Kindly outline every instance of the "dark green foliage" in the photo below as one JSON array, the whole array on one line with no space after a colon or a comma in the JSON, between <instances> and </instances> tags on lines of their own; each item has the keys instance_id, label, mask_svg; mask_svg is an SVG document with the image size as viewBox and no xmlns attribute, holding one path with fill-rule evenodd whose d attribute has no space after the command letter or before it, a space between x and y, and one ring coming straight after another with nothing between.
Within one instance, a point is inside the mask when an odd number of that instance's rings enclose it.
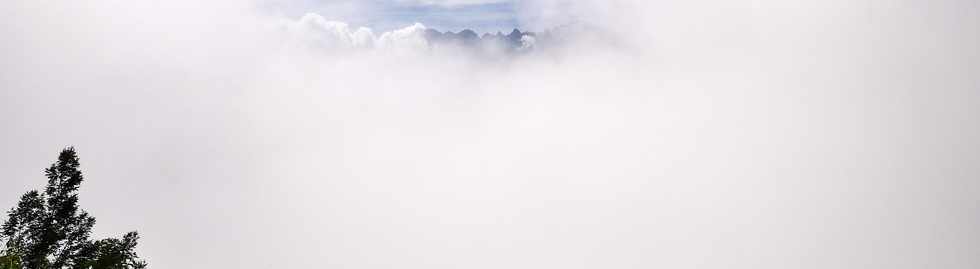
<instances>
[{"instance_id":1,"label":"dark green foliage","mask_svg":"<svg viewBox=\"0 0 980 269\"><path fill-rule=\"evenodd\" d=\"M0 269L18 269L23 268L20 266L22 266L18 255L8 254L6 255L0 255Z\"/></svg>"},{"instance_id":2,"label":"dark green foliage","mask_svg":"<svg viewBox=\"0 0 980 269\"><path fill-rule=\"evenodd\" d=\"M96 219L78 207L78 190L83 179L77 155L73 148L67 148L61 152L57 161L44 171L48 179L48 183L43 193L33 190L24 194L16 207L8 211L8 218L0 230L0 239L6 240L5 248L7 255L0 258L0 269L14 268L47 269L76 268L145 268L146 263L140 260L134 250L139 235L135 232L128 233L121 239L110 238L94 241L88 239Z\"/></svg>"},{"instance_id":3,"label":"dark green foliage","mask_svg":"<svg viewBox=\"0 0 980 269\"><path fill-rule=\"evenodd\" d=\"M93 268L119 269L136 268L144 268L147 266L146 262L139 260L134 250L139 237L136 232L131 232L124 235L122 239L111 238L99 240L92 243L91 248L86 249L92 253L85 253L85 256L92 258L87 261L87 265Z\"/></svg>"}]
</instances>

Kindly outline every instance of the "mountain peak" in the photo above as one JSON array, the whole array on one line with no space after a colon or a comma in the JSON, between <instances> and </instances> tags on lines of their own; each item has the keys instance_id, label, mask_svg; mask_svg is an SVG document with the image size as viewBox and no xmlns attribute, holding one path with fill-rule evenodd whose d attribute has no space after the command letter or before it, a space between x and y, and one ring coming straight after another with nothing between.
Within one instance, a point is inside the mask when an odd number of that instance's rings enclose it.
<instances>
[{"instance_id":1,"label":"mountain peak","mask_svg":"<svg viewBox=\"0 0 980 269\"><path fill-rule=\"evenodd\" d=\"M499 31L495 33L483 33L482 35L471 29L464 29L458 32L449 31L443 32L433 29L426 29L424 36L431 45L442 46L459 46L492 51L497 50L508 53L524 53L529 51L535 47L542 44L546 46L553 40L550 34L540 35L534 32L523 32L519 29L515 28L509 34L505 34ZM529 37L536 37L540 36L541 40L537 40Z\"/></svg>"}]
</instances>

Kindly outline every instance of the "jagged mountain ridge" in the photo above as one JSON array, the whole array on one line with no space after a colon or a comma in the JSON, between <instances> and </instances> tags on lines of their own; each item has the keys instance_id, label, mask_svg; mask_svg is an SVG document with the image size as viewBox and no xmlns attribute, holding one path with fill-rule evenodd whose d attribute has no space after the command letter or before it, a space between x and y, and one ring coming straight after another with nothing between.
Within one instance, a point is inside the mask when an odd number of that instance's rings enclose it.
<instances>
[{"instance_id":1,"label":"jagged mountain ridge","mask_svg":"<svg viewBox=\"0 0 980 269\"><path fill-rule=\"evenodd\" d=\"M449 31L443 32L433 29L426 29L423 36L432 45L457 45L467 47L485 47L496 46L508 51L524 51L534 49L540 37L546 36L551 37L550 33L544 35L533 32L523 32L516 28L506 35L499 31L495 34L487 33L480 35L473 30L467 29L456 32Z\"/></svg>"},{"instance_id":2,"label":"jagged mountain ridge","mask_svg":"<svg viewBox=\"0 0 980 269\"><path fill-rule=\"evenodd\" d=\"M375 34L370 28L363 27L353 28L347 23L328 20L321 16L310 13L295 21L284 21L277 25L287 34L289 42L297 42L316 48L330 50L358 49L413 50L440 49L463 49L487 55L508 54L518 54L563 46L581 39L601 32L581 24L564 25L541 32L523 32L519 29L513 29L508 35L501 32L479 34L473 30L467 29L457 32L448 31L444 32L426 27L419 22L407 27ZM601 42L612 39L606 38L597 38Z\"/></svg>"}]
</instances>

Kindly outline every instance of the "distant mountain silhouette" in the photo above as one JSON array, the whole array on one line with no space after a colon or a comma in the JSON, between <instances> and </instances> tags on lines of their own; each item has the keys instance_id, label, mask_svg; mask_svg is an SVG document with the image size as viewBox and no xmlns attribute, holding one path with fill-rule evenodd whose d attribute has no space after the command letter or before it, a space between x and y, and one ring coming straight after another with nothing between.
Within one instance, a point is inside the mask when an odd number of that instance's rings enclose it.
<instances>
[{"instance_id":1,"label":"distant mountain silhouette","mask_svg":"<svg viewBox=\"0 0 980 269\"><path fill-rule=\"evenodd\" d=\"M483 47L481 48L494 47L500 49L506 52L514 52L530 50L534 48L534 44L529 44L528 38L534 38L538 34L531 32L523 32L518 29L514 29L510 34L505 35L500 32L494 34L486 33L481 36L472 30L466 29L456 33L449 31L443 32L433 29L426 29L424 36L429 43L436 46L452 45L466 47Z\"/></svg>"},{"instance_id":2,"label":"distant mountain silhouette","mask_svg":"<svg viewBox=\"0 0 980 269\"><path fill-rule=\"evenodd\" d=\"M580 40L584 37L588 37L590 41L611 43L615 42L615 38L605 34L603 30L586 24L576 23L555 27L542 32L521 31L515 28L507 34L500 32L479 34L473 30L467 29L457 32L448 31L444 32L434 29L425 29L423 36L431 47L457 47L471 50L478 53L501 54L520 54L529 53L533 51L563 46L576 39Z\"/></svg>"}]
</instances>

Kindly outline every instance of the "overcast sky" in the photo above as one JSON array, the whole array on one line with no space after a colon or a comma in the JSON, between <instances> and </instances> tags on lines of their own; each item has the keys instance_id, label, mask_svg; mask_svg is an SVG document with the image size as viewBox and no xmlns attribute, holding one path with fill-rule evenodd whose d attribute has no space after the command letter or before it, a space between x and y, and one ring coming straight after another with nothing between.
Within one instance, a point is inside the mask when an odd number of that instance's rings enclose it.
<instances>
[{"instance_id":1,"label":"overcast sky","mask_svg":"<svg viewBox=\"0 0 980 269\"><path fill-rule=\"evenodd\" d=\"M139 253L154 268L343 268L349 269L564 268L863 268L980 268L980 53L978 1L968 0L902 1L886 0L706 0L684 1L598 0L461 1L127 0L55 1L16 0L0 2L0 207L12 207L22 193L45 184L42 172L65 146L76 146L86 178L80 189L80 205L98 219L93 236L117 236L135 229L141 233ZM569 36L562 45L514 57L497 54L477 55L453 46L430 46L420 35L425 28L492 31L518 27L536 30L577 21L593 26L589 32Z\"/></svg>"}]
</instances>

